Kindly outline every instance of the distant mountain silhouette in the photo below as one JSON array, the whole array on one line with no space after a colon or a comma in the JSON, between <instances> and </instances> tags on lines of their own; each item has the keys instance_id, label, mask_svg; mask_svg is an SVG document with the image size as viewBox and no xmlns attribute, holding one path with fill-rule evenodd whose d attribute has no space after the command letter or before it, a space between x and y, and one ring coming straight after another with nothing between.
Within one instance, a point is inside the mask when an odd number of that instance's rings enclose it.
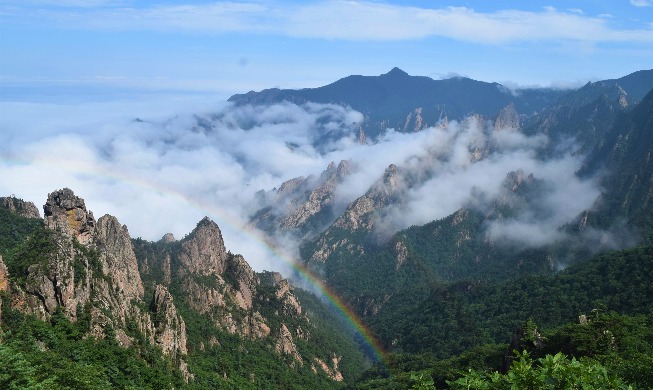
<instances>
[{"instance_id":1,"label":"distant mountain silhouette","mask_svg":"<svg viewBox=\"0 0 653 390\"><path fill-rule=\"evenodd\" d=\"M286 101L301 104L309 101L320 103L333 103L347 105L363 113L366 117L366 122L363 126L368 135L373 137L387 128L394 128L401 131L420 130L413 128L405 128L409 121L407 116L421 108L422 126L432 125L442 118L461 119L470 114L479 114L490 117L498 114L499 110L513 102L519 114L531 114L550 105L566 92L552 89L522 89L517 96L501 84L478 81L463 77L436 80L423 76L412 76L396 67L387 73L379 76L352 75L322 87L296 90L284 89L267 89L260 92L251 91L245 94L234 95L228 100L240 105L249 104L268 104Z\"/></svg>"}]
</instances>

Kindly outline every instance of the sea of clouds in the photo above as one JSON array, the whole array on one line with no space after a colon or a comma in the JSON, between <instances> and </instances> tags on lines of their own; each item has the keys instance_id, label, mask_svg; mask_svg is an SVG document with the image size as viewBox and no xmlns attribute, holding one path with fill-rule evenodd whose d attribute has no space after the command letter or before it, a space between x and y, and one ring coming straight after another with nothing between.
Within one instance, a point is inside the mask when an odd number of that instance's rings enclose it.
<instances>
[{"instance_id":1,"label":"sea of clouds","mask_svg":"<svg viewBox=\"0 0 653 390\"><path fill-rule=\"evenodd\" d=\"M337 203L343 207L365 193L382 175L389 164L397 164L411 181L402 182L402 203L388 208L382 227L391 232L445 217L462 207L487 207L502 194L507 173L519 170L545 183L546 189L535 202L513 218L490 224L486 233L493 239L513 241L528 246L540 246L559 240L562 234L558 228L591 207L601 192L595 179L576 177L581 157L562 153L561 157L543 160L539 154L549 140L544 136L529 137L510 129L496 131L491 124L475 117L413 133L400 133L389 129L377 140L362 144L356 141L364 115L349 108L336 105L314 104L297 105L288 103L239 107L223 102L170 99L136 104L128 101L69 104L2 102L0 158L0 195L14 195L42 206L49 192L67 187L86 200L86 205L98 217L106 213L117 216L134 237L157 240L170 231L179 239L189 233L205 214L221 226L228 250L243 254L256 270L285 270L289 259L280 259L262 243L259 233L245 228L251 215L257 211L256 192L269 190L294 177L320 174L331 161L351 160L355 169L337 189ZM479 159L477 150L492 150Z\"/></svg>"}]
</instances>

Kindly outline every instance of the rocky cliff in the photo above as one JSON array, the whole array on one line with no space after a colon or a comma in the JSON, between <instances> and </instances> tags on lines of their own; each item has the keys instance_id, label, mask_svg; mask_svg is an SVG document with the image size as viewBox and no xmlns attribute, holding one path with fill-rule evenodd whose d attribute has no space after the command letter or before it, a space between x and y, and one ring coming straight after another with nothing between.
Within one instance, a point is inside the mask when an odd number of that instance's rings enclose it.
<instances>
[{"instance_id":1,"label":"rocky cliff","mask_svg":"<svg viewBox=\"0 0 653 390\"><path fill-rule=\"evenodd\" d=\"M299 239L311 237L319 233L331 223L341 211L336 203L336 192L339 186L355 169L351 162L342 160L337 165L332 161L319 177L299 177L284 182L279 188L267 194L262 194L261 204L262 208L251 218L251 225L272 234L286 233L292 235Z\"/></svg>"},{"instance_id":2,"label":"rocky cliff","mask_svg":"<svg viewBox=\"0 0 653 390\"><path fill-rule=\"evenodd\" d=\"M188 382L194 380L195 375L187 360L190 353L216 353L226 344L239 340L239 350L250 343L260 343L263 352L276 355L277 362L292 370L299 370L307 362L324 362L339 354L337 346L320 352L319 339L314 339L312 334L320 334L322 325L311 320L289 282L278 273L270 272L256 273L242 256L227 251L220 229L210 218L203 218L191 233L178 242L169 234L157 243L131 239L128 229L113 216L105 215L97 220L81 198L67 188L50 193L45 205L43 222L13 251L7 265L0 252L0 292L7 291L10 308L48 321L61 313L71 321L84 323L86 336L98 340L112 338L121 347L138 349L153 345L174 364L183 379ZM35 214L26 202L11 199L2 206L15 215L34 218ZM322 366L309 363L323 376L333 381L343 380L337 363ZM193 335L189 337L187 326L188 320L194 324ZM197 323L203 324L199 335ZM335 165L331 173L337 175ZM234 352L228 351L220 352L227 355Z\"/></svg>"},{"instance_id":3,"label":"rocky cliff","mask_svg":"<svg viewBox=\"0 0 653 390\"><path fill-rule=\"evenodd\" d=\"M0 207L4 208L23 217L30 218L40 218L40 214L37 207L32 202L28 202L13 196L8 197L0 197Z\"/></svg>"},{"instance_id":4,"label":"rocky cliff","mask_svg":"<svg viewBox=\"0 0 653 390\"><path fill-rule=\"evenodd\" d=\"M55 312L61 311L73 322L85 314L90 317L88 334L96 338L103 338L112 333L118 343L125 346L132 345L136 336L144 337L161 348L164 353L173 357L180 367L185 366L184 358L186 354L184 323L172 304L152 304L151 310L143 309L143 302L150 299L156 302L166 301L164 293L159 289L154 296L146 297L128 230L115 217L106 215L96 221L92 212L86 209L84 200L76 196L72 190L66 188L49 194L44 209L44 228L32 235L29 239L40 241L32 243L41 247L44 251L32 258L29 252L19 252L13 262L28 264L21 278L9 279L9 288L12 307L47 321ZM135 324L141 335L136 335L128 327L129 322Z\"/></svg>"},{"instance_id":5,"label":"rocky cliff","mask_svg":"<svg viewBox=\"0 0 653 390\"><path fill-rule=\"evenodd\" d=\"M278 273L270 272L256 273L241 255L233 254L225 248L223 237L218 225L208 218L203 218L189 235L180 241L162 240L156 243L137 242L137 255L140 269L147 286L163 286L172 291L178 291L174 301L211 321L212 331L188 345L189 350L208 350L220 347L225 341L226 334L268 345L281 357L288 357L287 365L297 368L306 362L318 359L326 359L328 355L318 356L303 349L297 344L316 342L310 337L314 326L304 311L290 283ZM282 187L286 189L293 186L292 182Z\"/></svg>"},{"instance_id":6,"label":"rocky cliff","mask_svg":"<svg viewBox=\"0 0 653 390\"><path fill-rule=\"evenodd\" d=\"M364 242L357 241L354 237L369 234L374 229L376 221L387 205L400 203L401 194L401 176L399 168L392 163L385 171L382 177L362 196L353 201L347 208L319 238L312 249L309 263L315 266L326 261L329 256L336 251L344 250L351 256L360 256L365 253Z\"/></svg>"}]
</instances>

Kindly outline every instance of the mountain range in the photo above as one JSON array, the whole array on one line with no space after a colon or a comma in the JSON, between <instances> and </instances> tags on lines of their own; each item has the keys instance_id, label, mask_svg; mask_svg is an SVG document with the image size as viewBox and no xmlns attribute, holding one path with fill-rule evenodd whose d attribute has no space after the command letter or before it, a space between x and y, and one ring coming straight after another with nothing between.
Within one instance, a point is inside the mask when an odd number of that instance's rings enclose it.
<instances>
[{"instance_id":1,"label":"mountain range","mask_svg":"<svg viewBox=\"0 0 653 390\"><path fill-rule=\"evenodd\" d=\"M80 388L404 388L418 386L456 387L454 380L470 369L508 371L513 348L543 357L559 352L604 366L620 380L641 387L653 386L648 363L653 363L650 269L652 265L653 216L653 70L644 70L616 79L593 82L574 90L536 88L515 90L462 77L442 80L411 76L397 68L379 76L350 76L323 87L298 90L269 89L230 97L235 106L315 103L347 106L363 114L357 135L326 131L315 139L317 148L350 136L362 146L393 142L388 133L414 135L420 146L392 163L360 193L348 198L342 194L366 172L360 162L345 160L331 162L319 176L300 176L259 192L250 216L250 225L281 245L292 243L300 254L298 268L310 273L338 297L385 354L379 362L366 348L360 332L347 325L338 311L313 294L293 285L300 273L255 272L244 257L227 251L218 225L206 217L182 240L169 235L156 242L130 238L128 229L112 216L94 217L83 200L66 188L51 192L43 208L43 219L33 203L13 197L0 198L0 362L11 369L0 380L3 387ZM212 122L198 117L193 131L211 131Z\"/></svg>"}]
</instances>

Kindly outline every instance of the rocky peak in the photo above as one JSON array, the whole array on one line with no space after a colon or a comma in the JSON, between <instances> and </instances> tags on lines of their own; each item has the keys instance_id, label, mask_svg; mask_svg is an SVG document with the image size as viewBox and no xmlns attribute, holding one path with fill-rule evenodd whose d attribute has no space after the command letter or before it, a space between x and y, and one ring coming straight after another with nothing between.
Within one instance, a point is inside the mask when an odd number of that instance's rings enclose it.
<instances>
[{"instance_id":1,"label":"rocky peak","mask_svg":"<svg viewBox=\"0 0 653 390\"><path fill-rule=\"evenodd\" d=\"M512 101L507 106L501 109L498 116L495 121L495 130L516 129L520 129L520 123L519 116Z\"/></svg>"},{"instance_id":2,"label":"rocky peak","mask_svg":"<svg viewBox=\"0 0 653 390\"><path fill-rule=\"evenodd\" d=\"M293 193L296 189L304 183L306 179L304 176L301 176L296 178L290 179L282 183L277 192L277 196L281 196L287 194Z\"/></svg>"},{"instance_id":3,"label":"rocky peak","mask_svg":"<svg viewBox=\"0 0 653 390\"><path fill-rule=\"evenodd\" d=\"M0 207L6 209L23 217L30 218L40 218L40 215L38 209L34 204L34 203L22 200L13 196L8 197L0 197Z\"/></svg>"},{"instance_id":4,"label":"rocky peak","mask_svg":"<svg viewBox=\"0 0 653 390\"><path fill-rule=\"evenodd\" d=\"M351 173L351 166L350 162L344 160L339 163L331 162L328 166L321 174L317 183L310 192L306 191L309 197L298 201L298 205L287 213L279 223L282 229L288 229L301 228L306 222L315 217L324 209L332 206L335 200L335 192L338 185ZM304 185L309 186L306 180L303 186L296 188L306 188Z\"/></svg>"},{"instance_id":5,"label":"rocky peak","mask_svg":"<svg viewBox=\"0 0 653 390\"><path fill-rule=\"evenodd\" d=\"M521 168L516 171L512 171L507 174L504 183L505 187L509 188L513 192L517 190L525 181L529 183L534 181L534 177L532 173L527 176Z\"/></svg>"},{"instance_id":6,"label":"rocky peak","mask_svg":"<svg viewBox=\"0 0 653 390\"><path fill-rule=\"evenodd\" d=\"M226 267L227 253L220 229L216 223L205 216L186 239L182 240L181 247L181 252L179 258L183 266L179 269L183 272L202 275L219 275L223 273Z\"/></svg>"},{"instance_id":7,"label":"rocky peak","mask_svg":"<svg viewBox=\"0 0 653 390\"><path fill-rule=\"evenodd\" d=\"M386 170L384 171L383 178L383 183L393 188L397 186L397 182L398 170L397 166L394 164L390 164Z\"/></svg>"},{"instance_id":8,"label":"rocky peak","mask_svg":"<svg viewBox=\"0 0 653 390\"><path fill-rule=\"evenodd\" d=\"M142 299L144 292L142 281L139 273L137 260L134 251L130 236L126 226L120 224L116 217L105 215L98 220L96 228L96 236L95 240L97 245L100 250L100 256L103 273L111 276L113 282L119 289L126 299Z\"/></svg>"},{"instance_id":9,"label":"rocky peak","mask_svg":"<svg viewBox=\"0 0 653 390\"><path fill-rule=\"evenodd\" d=\"M78 197L68 188L67 188L50 193L44 207L44 216L46 226L65 235L76 239L80 244L89 244L92 240L93 235L95 228L95 221L91 211L87 211L84 200Z\"/></svg>"},{"instance_id":10,"label":"rocky peak","mask_svg":"<svg viewBox=\"0 0 653 390\"><path fill-rule=\"evenodd\" d=\"M362 127L359 128L359 133L357 141L360 144L367 144L367 138L365 133Z\"/></svg>"},{"instance_id":11,"label":"rocky peak","mask_svg":"<svg viewBox=\"0 0 653 390\"><path fill-rule=\"evenodd\" d=\"M620 85L616 84L617 90L618 90L619 102L620 106L625 109L629 105L627 97L627 93Z\"/></svg>"},{"instance_id":12,"label":"rocky peak","mask_svg":"<svg viewBox=\"0 0 653 390\"><path fill-rule=\"evenodd\" d=\"M167 243L175 242L176 240L176 239L172 233L166 233L161 239L162 242Z\"/></svg>"},{"instance_id":13,"label":"rocky peak","mask_svg":"<svg viewBox=\"0 0 653 390\"><path fill-rule=\"evenodd\" d=\"M407 115L403 129L404 132L409 132L411 131L416 132L421 130L426 127L422 114L423 110L423 107L418 107Z\"/></svg>"}]
</instances>

